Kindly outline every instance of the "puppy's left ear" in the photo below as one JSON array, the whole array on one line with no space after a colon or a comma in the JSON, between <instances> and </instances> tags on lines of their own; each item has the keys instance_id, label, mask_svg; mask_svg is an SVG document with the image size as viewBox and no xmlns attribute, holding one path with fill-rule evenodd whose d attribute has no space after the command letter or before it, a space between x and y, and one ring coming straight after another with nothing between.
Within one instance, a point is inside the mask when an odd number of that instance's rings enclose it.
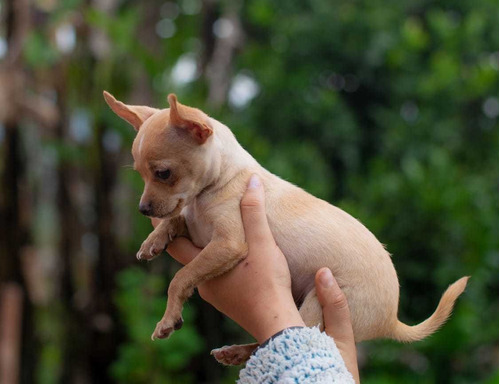
<instances>
[{"instance_id":1,"label":"puppy's left ear","mask_svg":"<svg viewBox=\"0 0 500 384\"><path fill-rule=\"evenodd\" d=\"M209 137L213 134L213 130L210 125L208 118L208 116L198 109L185 106L178 102L175 94L168 94L168 101L170 105L170 122L172 125L182 129L186 129L195 140L200 145L206 142Z\"/></svg>"}]
</instances>

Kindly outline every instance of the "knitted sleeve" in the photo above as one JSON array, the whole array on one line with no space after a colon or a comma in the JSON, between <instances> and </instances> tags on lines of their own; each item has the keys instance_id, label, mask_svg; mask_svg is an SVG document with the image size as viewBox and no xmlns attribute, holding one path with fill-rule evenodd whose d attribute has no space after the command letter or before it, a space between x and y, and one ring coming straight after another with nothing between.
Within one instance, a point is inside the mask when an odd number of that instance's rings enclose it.
<instances>
[{"instance_id":1,"label":"knitted sleeve","mask_svg":"<svg viewBox=\"0 0 500 384\"><path fill-rule=\"evenodd\" d=\"M288 329L271 340L264 346L258 349L251 357L244 368L240 372L239 384L251 384L260 383L264 384L279 383L288 384L331 383L354 383L353 377L348 371L342 358L332 338L321 332L317 327L311 328L304 327Z\"/></svg>"}]
</instances>

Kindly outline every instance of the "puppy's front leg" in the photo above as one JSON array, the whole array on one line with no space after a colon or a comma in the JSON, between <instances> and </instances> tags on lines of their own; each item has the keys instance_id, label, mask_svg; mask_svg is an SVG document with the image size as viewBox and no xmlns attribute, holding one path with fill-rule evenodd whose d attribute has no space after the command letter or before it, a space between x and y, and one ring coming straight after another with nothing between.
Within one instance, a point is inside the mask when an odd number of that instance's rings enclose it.
<instances>
[{"instance_id":1,"label":"puppy's front leg","mask_svg":"<svg viewBox=\"0 0 500 384\"><path fill-rule=\"evenodd\" d=\"M183 215L179 215L171 219L162 220L154 230L150 234L146 240L142 243L141 247L136 256L138 260L151 260L165 250L169 243L176 237L188 235L188 232Z\"/></svg>"},{"instance_id":2,"label":"puppy's front leg","mask_svg":"<svg viewBox=\"0 0 500 384\"><path fill-rule=\"evenodd\" d=\"M152 335L152 339L169 337L172 332L182 327L183 322L182 315L182 310L184 302L192 295L194 288L203 282L218 276L234 268L247 254L247 245L243 240L239 241L228 239L224 237L219 237L212 240L200 253L196 258L176 273L168 288L167 308L163 317L157 324L155 331Z\"/></svg>"}]
</instances>

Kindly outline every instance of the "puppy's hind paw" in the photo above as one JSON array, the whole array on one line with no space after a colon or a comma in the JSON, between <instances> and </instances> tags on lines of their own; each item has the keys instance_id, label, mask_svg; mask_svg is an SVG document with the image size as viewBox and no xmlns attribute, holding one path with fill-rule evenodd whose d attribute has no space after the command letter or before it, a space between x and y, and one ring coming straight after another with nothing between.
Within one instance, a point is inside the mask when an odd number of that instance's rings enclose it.
<instances>
[{"instance_id":1,"label":"puppy's hind paw","mask_svg":"<svg viewBox=\"0 0 500 384\"><path fill-rule=\"evenodd\" d=\"M258 346L258 344L250 344L248 345L238 345L226 346L216 349L212 350L211 353L218 362L224 365L229 366L240 365L244 363L248 360L252 353Z\"/></svg>"}]
</instances>

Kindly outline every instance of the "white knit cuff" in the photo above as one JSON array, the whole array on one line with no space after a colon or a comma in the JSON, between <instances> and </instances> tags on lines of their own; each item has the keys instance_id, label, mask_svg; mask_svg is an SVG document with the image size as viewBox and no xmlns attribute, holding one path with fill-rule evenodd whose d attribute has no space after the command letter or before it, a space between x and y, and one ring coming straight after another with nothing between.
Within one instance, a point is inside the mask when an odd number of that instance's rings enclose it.
<instances>
[{"instance_id":1,"label":"white knit cuff","mask_svg":"<svg viewBox=\"0 0 500 384\"><path fill-rule=\"evenodd\" d=\"M289 329L270 340L266 346L257 350L247 363L245 368L240 371L240 384L249 384L260 383L264 384L279 383L289 384L294 383L306 384L313 383L354 383L353 377L348 371L342 358L332 338L321 332L317 327L311 328L304 327Z\"/></svg>"}]
</instances>

